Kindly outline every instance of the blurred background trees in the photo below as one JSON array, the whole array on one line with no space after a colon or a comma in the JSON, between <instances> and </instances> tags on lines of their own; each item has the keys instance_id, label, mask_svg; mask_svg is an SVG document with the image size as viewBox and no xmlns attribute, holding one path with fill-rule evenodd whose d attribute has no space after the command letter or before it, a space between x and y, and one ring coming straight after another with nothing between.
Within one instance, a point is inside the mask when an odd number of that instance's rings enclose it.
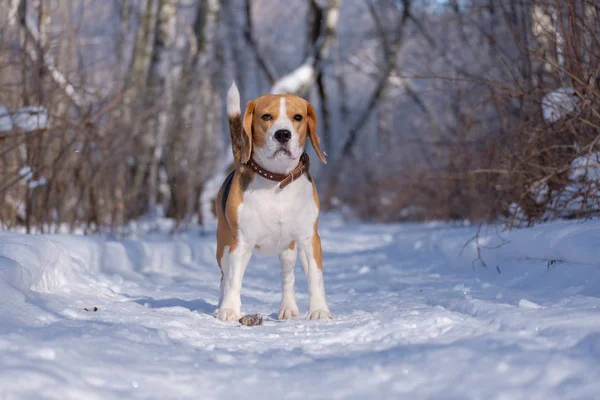
<instances>
[{"instance_id":1,"label":"blurred background trees","mask_svg":"<svg viewBox=\"0 0 600 400\"><path fill-rule=\"evenodd\" d=\"M0 223L6 228L22 226L28 231L53 232L61 227L119 231L129 220L170 216L179 228L191 223L211 223L213 199L232 162L224 103L227 88L235 79L245 102L267 92L299 94L313 103L319 115L319 131L330 162L325 166L313 163L324 207L375 221L445 219L504 220L510 227L556 217L591 217L600 210L600 4L593 0L480 0L464 1L364 0L109 0L5 0L0 3Z\"/></svg>"}]
</instances>

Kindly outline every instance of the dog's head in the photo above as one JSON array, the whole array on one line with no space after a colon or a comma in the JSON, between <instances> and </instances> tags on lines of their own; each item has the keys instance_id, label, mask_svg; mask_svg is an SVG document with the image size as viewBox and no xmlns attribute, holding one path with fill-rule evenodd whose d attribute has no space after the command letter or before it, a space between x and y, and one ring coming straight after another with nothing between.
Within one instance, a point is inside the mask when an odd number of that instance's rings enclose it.
<instances>
[{"instance_id":1,"label":"dog's head","mask_svg":"<svg viewBox=\"0 0 600 400\"><path fill-rule=\"evenodd\" d=\"M266 168L275 172L288 172L296 166L305 146L306 138L309 138L317 155L322 162L326 164L326 159L320 147L320 139L316 132L317 126L316 114L311 104L298 96L290 95L275 95L267 94L249 102L244 116L243 123L246 138L242 155L242 162L248 161L253 153L257 162Z\"/></svg>"}]
</instances>

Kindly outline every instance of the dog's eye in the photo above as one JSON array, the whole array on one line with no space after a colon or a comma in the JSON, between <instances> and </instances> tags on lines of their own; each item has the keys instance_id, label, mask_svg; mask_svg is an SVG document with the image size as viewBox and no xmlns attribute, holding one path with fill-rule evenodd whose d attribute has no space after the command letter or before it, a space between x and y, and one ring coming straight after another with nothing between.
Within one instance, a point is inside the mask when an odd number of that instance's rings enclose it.
<instances>
[{"instance_id":1,"label":"dog's eye","mask_svg":"<svg viewBox=\"0 0 600 400\"><path fill-rule=\"evenodd\" d=\"M297 114L293 116L294 120L298 121L302 121L303 117L301 116L303 115Z\"/></svg>"},{"instance_id":2,"label":"dog's eye","mask_svg":"<svg viewBox=\"0 0 600 400\"><path fill-rule=\"evenodd\" d=\"M269 121L273 119L271 118L273 118L271 114L265 114L261 116L261 120L262 118L265 121Z\"/></svg>"}]
</instances>

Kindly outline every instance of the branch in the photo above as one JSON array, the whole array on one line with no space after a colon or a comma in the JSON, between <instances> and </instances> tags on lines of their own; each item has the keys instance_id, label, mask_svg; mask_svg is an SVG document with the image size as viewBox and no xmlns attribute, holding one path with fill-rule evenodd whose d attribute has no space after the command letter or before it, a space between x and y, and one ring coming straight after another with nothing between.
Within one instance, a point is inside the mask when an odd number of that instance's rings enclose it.
<instances>
[{"instance_id":1,"label":"branch","mask_svg":"<svg viewBox=\"0 0 600 400\"><path fill-rule=\"evenodd\" d=\"M31 168L27 167L23 167L17 174L17 176L13 179L6 183L0 187L0 193L2 193L7 190L9 189L18 183L23 180L27 180L31 178L33 174L32 173Z\"/></svg>"},{"instance_id":2,"label":"branch","mask_svg":"<svg viewBox=\"0 0 600 400\"><path fill-rule=\"evenodd\" d=\"M368 120L370 115L377 104L392 72L396 67L396 59L399 51L403 44L404 32L405 25L410 16L410 0L403 0L403 13L400 24L397 38L391 48L388 43L387 38L383 35L384 54L388 54L388 59L375 89L372 93L363 112L358 116L350 128L350 132L342 148L341 157L348 155L353 147L359 132L360 132ZM378 17L373 7L370 7L374 20L379 21Z\"/></svg>"},{"instance_id":3,"label":"branch","mask_svg":"<svg viewBox=\"0 0 600 400\"><path fill-rule=\"evenodd\" d=\"M65 75L58 70L55 65L53 56L50 53L45 53L42 62L45 68L50 72L50 76L58 86L71 101L75 106L81 109L85 106L85 100L78 92L74 85L69 82ZM19 24L29 38L35 43L36 47L40 48L45 46L41 38L38 30L34 23L22 13L26 12L26 7L23 6L26 0L21 0L21 4L19 8L19 12L17 17ZM29 49L25 48L24 50L33 62L38 62L38 54L34 47Z\"/></svg>"},{"instance_id":4,"label":"branch","mask_svg":"<svg viewBox=\"0 0 600 400\"><path fill-rule=\"evenodd\" d=\"M271 86L275 83L277 79L276 77L277 75L274 67L267 62L266 58L261 55L257 42L253 36L252 10L251 9L251 0L245 0L246 16L246 23L244 31L244 36L246 40L250 46L253 53L255 57L256 62L267 77Z\"/></svg>"},{"instance_id":5,"label":"branch","mask_svg":"<svg viewBox=\"0 0 600 400\"><path fill-rule=\"evenodd\" d=\"M288 74L282 77L273 84L271 89L271 93L278 94L297 94L307 91L317 79L322 69L322 65L336 36L337 23L339 18L339 9L341 0L332 0L327 8L325 20L320 22L325 24L325 29L319 29L322 33L318 38L313 48L312 52L300 66Z\"/></svg>"}]
</instances>

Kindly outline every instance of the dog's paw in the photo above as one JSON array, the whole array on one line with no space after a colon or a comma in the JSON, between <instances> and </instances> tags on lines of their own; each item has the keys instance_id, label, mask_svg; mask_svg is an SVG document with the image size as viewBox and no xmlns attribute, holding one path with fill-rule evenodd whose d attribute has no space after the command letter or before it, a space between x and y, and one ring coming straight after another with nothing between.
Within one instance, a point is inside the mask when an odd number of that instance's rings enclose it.
<instances>
[{"instance_id":1,"label":"dog's paw","mask_svg":"<svg viewBox=\"0 0 600 400\"><path fill-rule=\"evenodd\" d=\"M282 305L279 312L278 318L279 320L283 320L297 317L299 315L299 311L297 306L293 305Z\"/></svg>"},{"instance_id":2,"label":"dog's paw","mask_svg":"<svg viewBox=\"0 0 600 400\"><path fill-rule=\"evenodd\" d=\"M326 310L322 309L318 309L320 310L311 311L307 317L308 320L325 319L331 319L333 318L330 312Z\"/></svg>"},{"instance_id":3,"label":"dog's paw","mask_svg":"<svg viewBox=\"0 0 600 400\"><path fill-rule=\"evenodd\" d=\"M241 317L241 313L237 312L237 314L234 310L225 308L221 308L218 312L217 314L217 318L222 321L239 321Z\"/></svg>"}]
</instances>

